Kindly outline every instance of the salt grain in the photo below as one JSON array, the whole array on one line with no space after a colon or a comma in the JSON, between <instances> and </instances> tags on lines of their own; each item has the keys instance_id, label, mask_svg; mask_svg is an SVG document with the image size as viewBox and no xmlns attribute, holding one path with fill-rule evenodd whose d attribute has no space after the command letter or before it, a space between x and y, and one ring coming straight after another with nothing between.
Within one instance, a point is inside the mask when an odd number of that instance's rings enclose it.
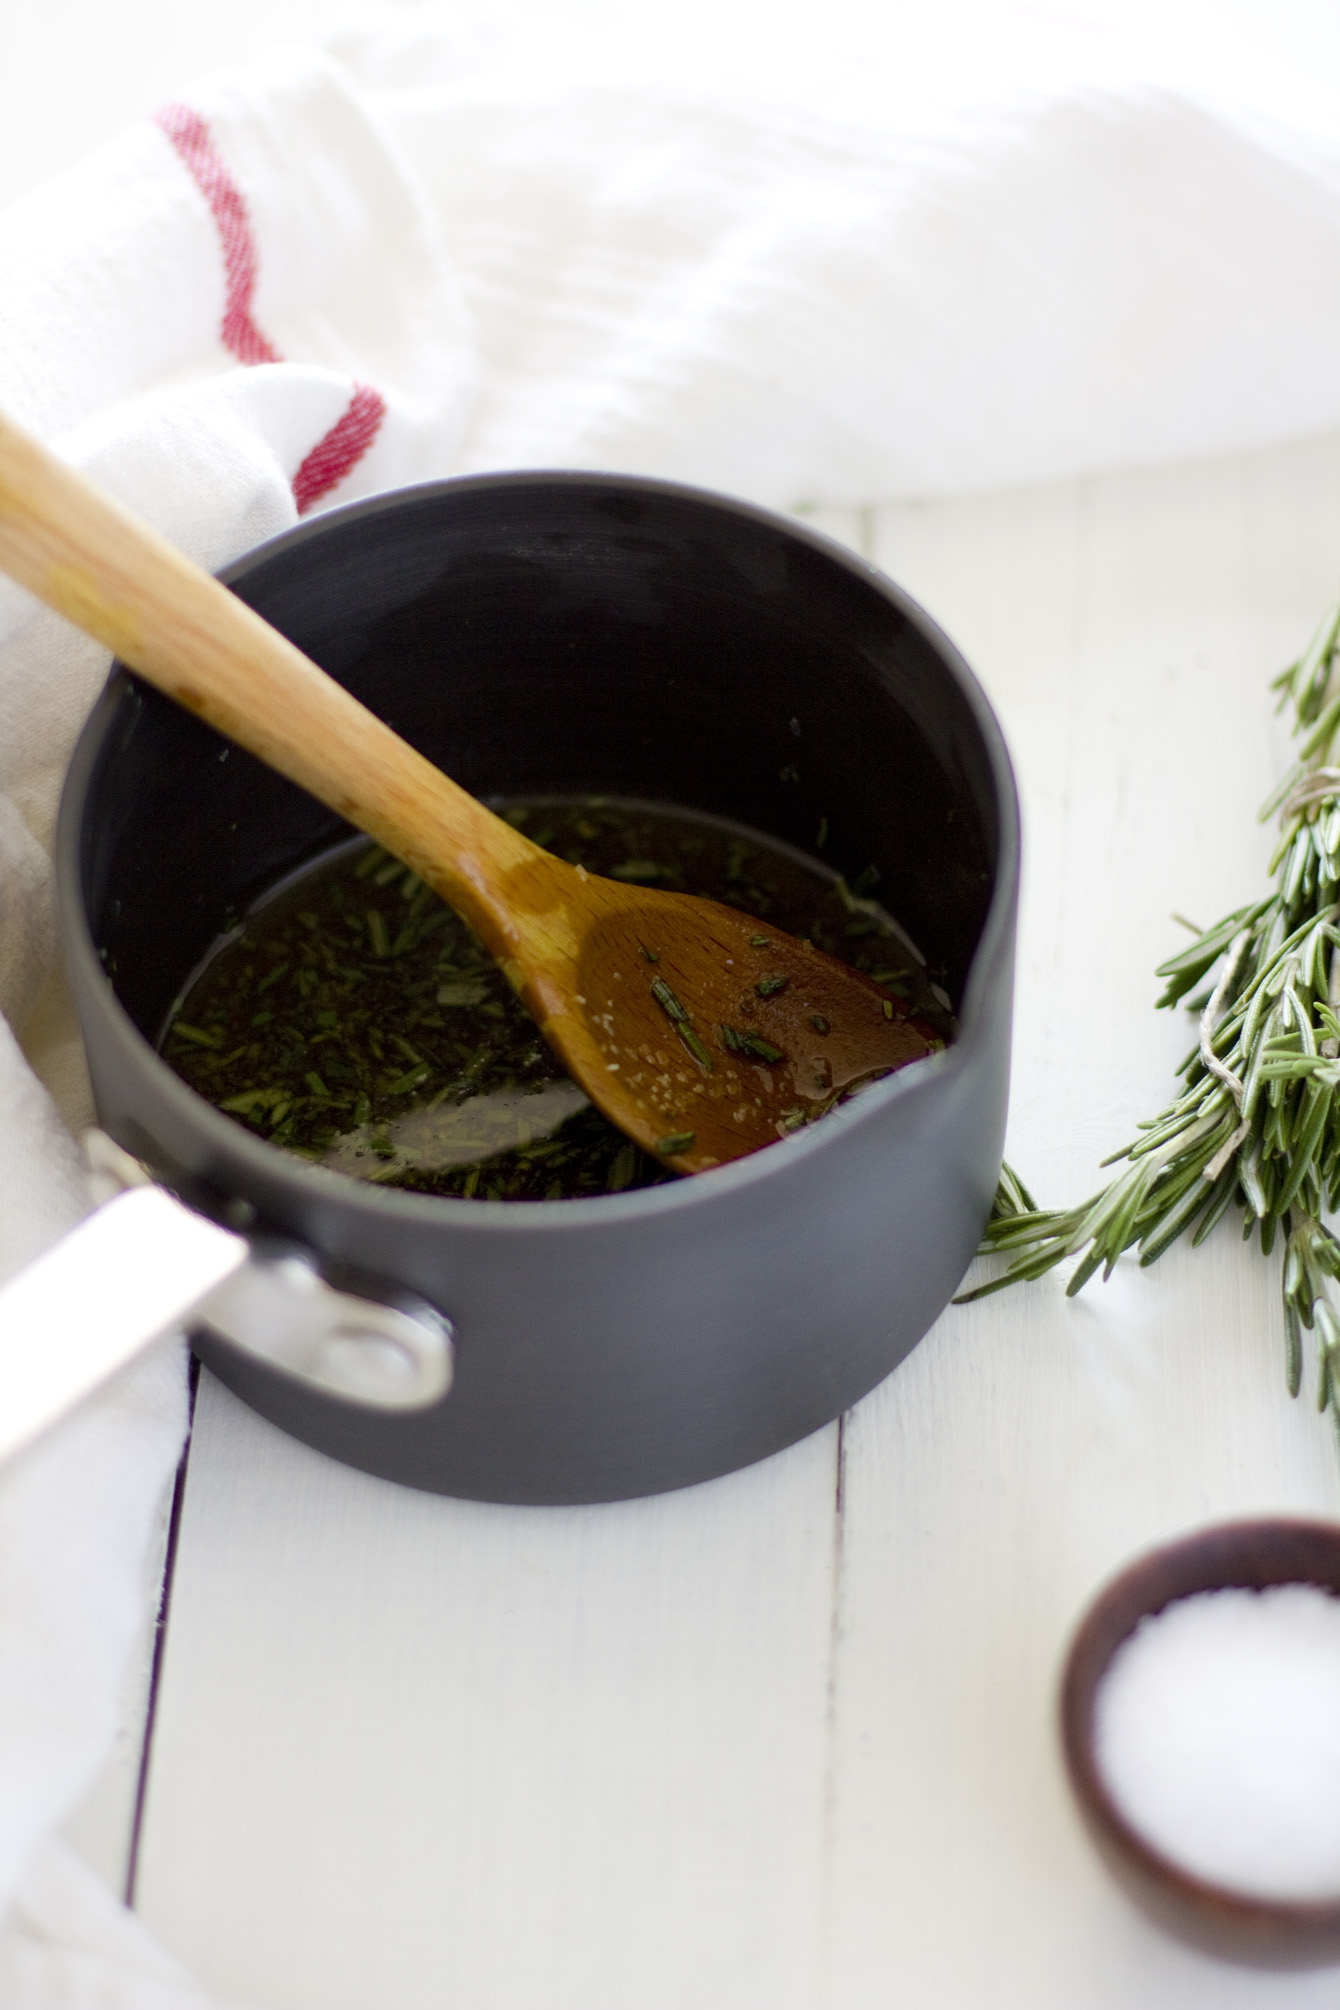
<instances>
[{"instance_id":1,"label":"salt grain","mask_svg":"<svg viewBox=\"0 0 1340 2010\"><path fill-rule=\"evenodd\" d=\"M1208 1881L1257 1897L1288 1900L1340 1899L1340 1599L1312 1585L1288 1584L1261 1590L1227 1589L1181 1599L1143 1622L1113 1657L1095 1700L1095 1749L1100 1770L1125 1817L1163 1854Z\"/></svg>"}]
</instances>

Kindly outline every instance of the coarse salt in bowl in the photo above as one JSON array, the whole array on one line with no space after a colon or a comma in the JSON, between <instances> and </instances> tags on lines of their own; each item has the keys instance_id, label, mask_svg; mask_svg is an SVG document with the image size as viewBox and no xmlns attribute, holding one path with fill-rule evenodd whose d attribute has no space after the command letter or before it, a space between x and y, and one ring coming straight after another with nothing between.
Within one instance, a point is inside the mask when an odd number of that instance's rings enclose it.
<instances>
[{"instance_id":1,"label":"coarse salt in bowl","mask_svg":"<svg viewBox=\"0 0 1340 2010\"><path fill-rule=\"evenodd\" d=\"M1145 1555L1107 1586L1087 1612L1069 1651L1060 1696L1065 1758L1081 1813L1101 1854L1129 1895L1163 1926L1210 1953L1259 1966L1292 1968L1340 1960L1340 1526L1273 1519L1212 1528Z\"/></svg>"},{"instance_id":2,"label":"coarse salt in bowl","mask_svg":"<svg viewBox=\"0 0 1340 2010\"><path fill-rule=\"evenodd\" d=\"M1116 1800L1133 1825L1164 1853L1204 1879L1259 1897L1289 1900L1340 1899L1340 1598L1314 1585L1293 1582L1256 1590L1230 1587L1181 1599L1143 1621L1117 1651L1096 1693L1095 1732L1098 1763Z\"/></svg>"}]
</instances>

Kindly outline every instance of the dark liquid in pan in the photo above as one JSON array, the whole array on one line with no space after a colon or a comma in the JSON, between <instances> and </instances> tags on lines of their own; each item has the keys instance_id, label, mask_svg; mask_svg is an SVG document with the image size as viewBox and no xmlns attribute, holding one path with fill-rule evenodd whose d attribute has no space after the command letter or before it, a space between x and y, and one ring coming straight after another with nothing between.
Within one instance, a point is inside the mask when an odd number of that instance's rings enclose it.
<instances>
[{"instance_id":1,"label":"dark liquid in pan","mask_svg":"<svg viewBox=\"0 0 1340 2010\"><path fill-rule=\"evenodd\" d=\"M435 1195L497 1200L577 1198L653 1185L676 1176L609 1125L562 1069L490 957L467 927L408 869L367 840L356 838L284 882L217 944L171 1014L160 1044L167 1062L200 1094L256 1134L310 1161L364 1180ZM829 870L758 834L685 811L606 799L525 799L494 806L536 842L592 873L714 898L816 944L884 985L898 1014L913 1016L943 1043L954 1024L919 957L859 879L851 890Z\"/></svg>"}]
</instances>

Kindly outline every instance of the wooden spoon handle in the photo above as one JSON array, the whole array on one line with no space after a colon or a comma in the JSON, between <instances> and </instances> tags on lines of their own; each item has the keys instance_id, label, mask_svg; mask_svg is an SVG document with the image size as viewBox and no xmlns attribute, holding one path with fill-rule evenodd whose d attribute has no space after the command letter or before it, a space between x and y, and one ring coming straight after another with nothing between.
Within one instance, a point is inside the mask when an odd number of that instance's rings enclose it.
<instances>
[{"instance_id":1,"label":"wooden spoon handle","mask_svg":"<svg viewBox=\"0 0 1340 2010\"><path fill-rule=\"evenodd\" d=\"M503 874L533 857L533 847L435 768L242 602L152 529L0 414L0 568L115 654L159 689L367 832L413 867L468 919L496 953L507 953L512 934L500 928L496 888Z\"/></svg>"}]
</instances>

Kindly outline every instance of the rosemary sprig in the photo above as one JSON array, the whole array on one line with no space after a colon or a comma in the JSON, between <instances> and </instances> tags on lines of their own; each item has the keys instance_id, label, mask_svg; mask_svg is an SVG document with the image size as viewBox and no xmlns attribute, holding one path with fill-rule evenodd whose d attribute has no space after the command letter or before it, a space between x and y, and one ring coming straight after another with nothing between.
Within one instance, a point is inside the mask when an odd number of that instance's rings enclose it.
<instances>
[{"instance_id":1,"label":"rosemary sprig","mask_svg":"<svg viewBox=\"0 0 1340 2010\"><path fill-rule=\"evenodd\" d=\"M979 1253L1010 1257L1004 1273L958 1300L966 1303L1079 1257L1066 1289L1073 1297L1101 1266L1107 1277L1122 1252L1137 1246L1143 1268L1189 1231L1198 1246L1232 1204L1242 1209L1244 1240L1256 1233L1265 1255L1284 1234L1282 1287L1288 1389L1300 1389L1305 1331L1315 1338L1319 1403L1340 1430L1340 1319L1327 1287L1340 1280L1340 1243L1320 1217L1340 1207L1340 765L1340 607L1327 614L1306 651L1272 685L1294 709L1299 759L1261 810L1262 821L1278 813L1282 833L1270 864L1274 892L1226 916L1156 971L1165 982L1160 1008L1187 1001L1201 1012L1197 1044L1178 1071L1184 1087L1162 1112L1139 1126L1140 1136L1104 1163L1125 1163L1109 1183L1078 1206L1062 1210L1040 1209L1007 1165ZM1212 986L1189 998L1214 973Z\"/></svg>"}]
</instances>

